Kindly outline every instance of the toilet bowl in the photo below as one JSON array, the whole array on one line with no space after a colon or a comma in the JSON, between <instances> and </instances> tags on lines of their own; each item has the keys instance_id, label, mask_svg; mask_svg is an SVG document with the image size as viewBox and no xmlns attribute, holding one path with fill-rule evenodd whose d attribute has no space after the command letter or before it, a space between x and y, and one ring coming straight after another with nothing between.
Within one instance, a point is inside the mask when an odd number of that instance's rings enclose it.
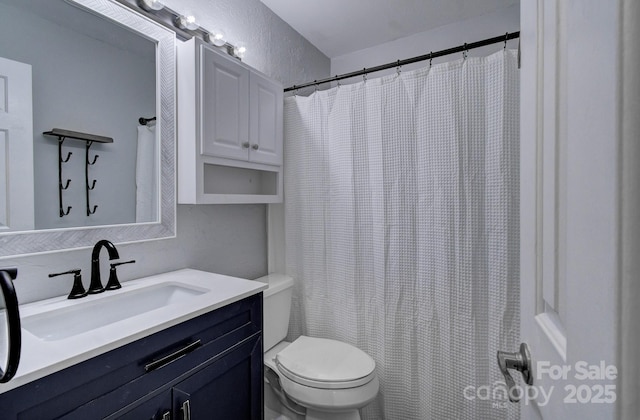
<instances>
[{"instance_id":1,"label":"toilet bowl","mask_svg":"<svg viewBox=\"0 0 640 420\"><path fill-rule=\"evenodd\" d=\"M287 336L293 280L285 275L273 274L258 280L269 282L269 288L264 291L263 316L264 320L263 333L264 340L265 386L270 387L269 392L265 391L265 399L270 395L275 395L280 404L273 419L307 420L360 420L359 409L365 406L375 399L379 389L379 382L375 373L375 361L363 351L347 343L329 339L301 336L292 342L281 341ZM270 405L273 411L273 401L265 401ZM287 414L279 415L277 411L281 411Z\"/></svg>"}]
</instances>

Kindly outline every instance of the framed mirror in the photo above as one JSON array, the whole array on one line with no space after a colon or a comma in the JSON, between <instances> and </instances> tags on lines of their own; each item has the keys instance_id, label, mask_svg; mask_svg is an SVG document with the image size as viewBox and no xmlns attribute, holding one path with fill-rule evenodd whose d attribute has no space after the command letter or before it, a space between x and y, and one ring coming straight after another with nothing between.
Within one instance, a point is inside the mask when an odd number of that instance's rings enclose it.
<instances>
[{"instance_id":1,"label":"framed mirror","mask_svg":"<svg viewBox=\"0 0 640 420\"><path fill-rule=\"evenodd\" d=\"M92 246L101 239L122 243L174 237L176 220L175 145L175 33L113 0L0 0L0 27L12 30L11 37L0 33L0 155L4 152L4 166L0 163L0 258ZM16 88L16 80L27 74L26 67L32 72L32 110L21 114L25 130L16 130L18 120L9 113L24 104L24 99L15 100L8 94L25 93L28 88ZM42 134L56 128L87 134L90 141L67 136ZM5 62L23 64L13 73L3 74ZM22 155L16 155L17 145L22 144ZM32 141L15 142L20 135Z\"/></svg>"}]
</instances>

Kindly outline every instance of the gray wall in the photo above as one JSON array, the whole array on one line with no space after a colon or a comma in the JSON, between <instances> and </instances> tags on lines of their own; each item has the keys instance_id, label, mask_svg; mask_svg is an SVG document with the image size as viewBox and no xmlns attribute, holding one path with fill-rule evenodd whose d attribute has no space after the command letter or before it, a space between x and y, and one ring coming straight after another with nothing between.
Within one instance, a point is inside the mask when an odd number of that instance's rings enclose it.
<instances>
[{"instance_id":1,"label":"gray wall","mask_svg":"<svg viewBox=\"0 0 640 420\"><path fill-rule=\"evenodd\" d=\"M135 222L136 190L135 182L137 121L139 116L151 116L155 114L155 45L148 40L143 55L118 47L104 41L129 37L129 31L113 24L108 26L109 38L102 37L93 31L91 37L75 30L72 24L77 17L93 21L98 19L67 4L62 9L74 14L72 19L63 26L23 10L0 3L0 56L32 65L33 101L35 225L37 229L127 223ZM97 212L89 217L86 213L85 172L85 142L68 140L63 143L63 154L72 151L71 159L63 165L63 180L72 179L69 188L63 192L64 205L73 207L66 217L59 217L58 191L58 154L56 137L41 135L55 127L114 138L113 144L92 144L90 158L97 154L101 155L95 165L90 167L90 180L97 180L96 188L91 192L91 203L99 206Z\"/></svg>"},{"instance_id":2,"label":"gray wall","mask_svg":"<svg viewBox=\"0 0 640 420\"><path fill-rule=\"evenodd\" d=\"M177 213L177 238L118 246L122 259L137 259L137 264L120 267L119 275L122 281L181 268L189 267L252 279L267 273L266 205L239 205L201 206L179 205ZM228 35L231 41L242 38L247 43L248 51L244 62L287 85L329 76L330 60L276 16L258 0L165 0L166 4L173 9L181 11L188 8L196 14L202 26L211 29L221 27ZM69 292L72 279L60 277L52 279L47 278L48 273L81 267L86 286L89 280L90 248L25 257L0 259L0 266L18 266L19 276L15 284L20 302L24 303L49 297L63 295Z\"/></svg>"}]
</instances>

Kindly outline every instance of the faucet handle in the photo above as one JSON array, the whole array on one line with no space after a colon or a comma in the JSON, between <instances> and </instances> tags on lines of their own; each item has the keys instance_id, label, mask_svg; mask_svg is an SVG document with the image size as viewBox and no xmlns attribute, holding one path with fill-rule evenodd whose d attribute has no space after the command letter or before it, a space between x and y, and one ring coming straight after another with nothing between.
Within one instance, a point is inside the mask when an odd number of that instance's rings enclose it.
<instances>
[{"instance_id":1,"label":"faucet handle","mask_svg":"<svg viewBox=\"0 0 640 420\"><path fill-rule=\"evenodd\" d=\"M68 271L59 273L53 273L48 275L49 278L55 277L60 275L73 274L74 276L74 280L71 292L69 294L67 297L69 299L74 299L81 298L87 295L87 293L83 285L81 277L81 269L73 269Z\"/></svg>"},{"instance_id":2,"label":"faucet handle","mask_svg":"<svg viewBox=\"0 0 640 420\"><path fill-rule=\"evenodd\" d=\"M106 286L105 285L105 290L113 290L121 288L117 275L116 268L118 266L125 264L135 263L135 260L130 260L130 261L110 263L110 272L109 279Z\"/></svg>"}]
</instances>

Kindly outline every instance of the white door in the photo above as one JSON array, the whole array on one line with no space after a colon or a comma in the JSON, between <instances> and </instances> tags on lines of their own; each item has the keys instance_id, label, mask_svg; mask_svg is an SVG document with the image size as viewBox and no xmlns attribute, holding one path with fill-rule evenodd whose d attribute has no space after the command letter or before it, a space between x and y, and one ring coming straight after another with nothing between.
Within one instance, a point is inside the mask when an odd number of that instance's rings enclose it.
<instances>
[{"instance_id":1,"label":"white door","mask_svg":"<svg viewBox=\"0 0 640 420\"><path fill-rule=\"evenodd\" d=\"M521 284L521 340L528 344L532 358L533 384L519 402L523 419L613 419L619 393L616 387L620 366L617 366L618 336L617 306L619 267L619 154L619 55L620 2L593 0L522 0L521 5Z\"/></svg>"},{"instance_id":2,"label":"white door","mask_svg":"<svg viewBox=\"0 0 640 420\"><path fill-rule=\"evenodd\" d=\"M200 104L198 126L202 143L200 151L203 155L248 161L249 151L249 70L234 61L235 59L226 57L205 44L198 44L200 51Z\"/></svg>"},{"instance_id":3,"label":"white door","mask_svg":"<svg viewBox=\"0 0 640 420\"><path fill-rule=\"evenodd\" d=\"M24 230L34 229L33 160L32 96L32 74L31 65L18 62L0 57L0 177L0 232Z\"/></svg>"},{"instance_id":4,"label":"white door","mask_svg":"<svg viewBox=\"0 0 640 420\"><path fill-rule=\"evenodd\" d=\"M251 144L250 161L260 163L275 165L281 165L283 161L283 86L276 82L256 73L251 73L250 78L250 140Z\"/></svg>"}]
</instances>

